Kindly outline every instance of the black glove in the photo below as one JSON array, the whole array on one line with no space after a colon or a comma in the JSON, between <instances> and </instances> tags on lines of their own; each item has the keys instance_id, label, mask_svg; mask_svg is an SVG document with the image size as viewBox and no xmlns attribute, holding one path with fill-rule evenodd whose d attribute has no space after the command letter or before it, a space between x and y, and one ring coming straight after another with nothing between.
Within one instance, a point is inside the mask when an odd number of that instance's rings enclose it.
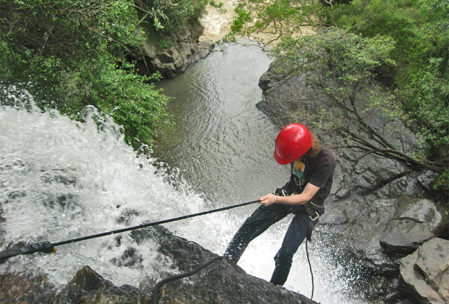
<instances>
[{"instance_id":1,"label":"black glove","mask_svg":"<svg viewBox=\"0 0 449 304\"><path fill-rule=\"evenodd\" d=\"M273 194L281 196L289 196L295 193L299 193L295 187L294 177L292 175L290 179L282 188L276 188L276 189Z\"/></svg>"},{"instance_id":2,"label":"black glove","mask_svg":"<svg viewBox=\"0 0 449 304\"><path fill-rule=\"evenodd\" d=\"M274 193L275 195L282 196L289 196L293 194L291 193L284 187L282 188L277 188Z\"/></svg>"},{"instance_id":3,"label":"black glove","mask_svg":"<svg viewBox=\"0 0 449 304\"><path fill-rule=\"evenodd\" d=\"M283 189L281 188L276 188L276 190L272 193L275 195L281 196L285 196L283 192Z\"/></svg>"}]
</instances>

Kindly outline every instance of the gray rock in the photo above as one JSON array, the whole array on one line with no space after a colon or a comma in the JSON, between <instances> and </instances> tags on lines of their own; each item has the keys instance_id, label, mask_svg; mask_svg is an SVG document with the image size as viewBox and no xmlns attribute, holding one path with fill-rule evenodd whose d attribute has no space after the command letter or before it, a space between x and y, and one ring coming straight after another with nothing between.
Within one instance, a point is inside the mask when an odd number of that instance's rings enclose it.
<instances>
[{"instance_id":1,"label":"gray rock","mask_svg":"<svg viewBox=\"0 0 449 304\"><path fill-rule=\"evenodd\" d=\"M0 303L6 303L10 304L21 303L55 303L56 293L55 287L49 283L47 278L43 275L33 274L34 275L11 273L5 273L0 275Z\"/></svg>"},{"instance_id":2,"label":"gray rock","mask_svg":"<svg viewBox=\"0 0 449 304\"><path fill-rule=\"evenodd\" d=\"M140 295L140 290L129 286L123 288L119 288L114 285L110 281L106 280L88 266L85 266L75 274L74 278L66 285L58 295L55 303L138 303Z\"/></svg>"},{"instance_id":3,"label":"gray rock","mask_svg":"<svg viewBox=\"0 0 449 304\"><path fill-rule=\"evenodd\" d=\"M247 274L237 265L230 263L225 260L219 260L219 261L204 269L196 275L189 277L188 282L181 280L174 281L167 284L168 291L168 299L183 299L183 303L227 303L231 304L246 303L250 304L275 303L315 303L301 295ZM159 252L169 257L180 272L188 272L209 261L217 256L195 243L173 235L169 231L162 227L155 227L155 229L148 229L144 231L137 231L133 232L133 237L138 243L142 238L151 237L159 242ZM147 288L146 292L150 292L151 288Z\"/></svg>"},{"instance_id":4,"label":"gray rock","mask_svg":"<svg viewBox=\"0 0 449 304\"><path fill-rule=\"evenodd\" d=\"M199 25L198 27L186 28L179 31L176 35L172 35L171 40L173 41L173 45L167 48L160 48L155 42L152 32L148 33L146 38L142 46L142 55L139 53L134 55L140 63L140 69L149 74L159 71L164 78L172 78L178 74L185 71L191 64L208 55L213 50L214 44L212 41L198 41L203 29L203 28Z\"/></svg>"},{"instance_id":5,"label":"gray rock","mask_svg":"<svg viewBox=\"0 0 449 304\"><path fill-rule=\"evenodd\" d=\"M408 289L413 292L419 303L426 303L441 304L449 302L449 241L444 239L435 238L420 246L414 253L400 260L400 273Z\"/></svg>"},{"instance_id":6,"label":"gray rock","mask_svg":"<svg viewBox=\"0 0 449 304\"><path fill-rule=\"evenodd\" d=\"M400 207L394 217L388 223L380 240L381 245L387 253L392 256L411 253L422 243L434 237L434 233L439 226L442 220L442 216L437 209L434 203L426 199L410 199L408 200L403 200Z\"/></svg>"},{"instance_id":7,"label":"gray rock","mask_svg":"<svg viewBox=\"0 0 449 304\"><path fill-rule=\"evenodd\" d=\"M419 183L426 191L431 192L433 191L432 186L432 185L434 181L438 176L438 174L434 172L430 171L426 171L418 176L417 179L417 180Z\"/></svg>"}]
</instances>

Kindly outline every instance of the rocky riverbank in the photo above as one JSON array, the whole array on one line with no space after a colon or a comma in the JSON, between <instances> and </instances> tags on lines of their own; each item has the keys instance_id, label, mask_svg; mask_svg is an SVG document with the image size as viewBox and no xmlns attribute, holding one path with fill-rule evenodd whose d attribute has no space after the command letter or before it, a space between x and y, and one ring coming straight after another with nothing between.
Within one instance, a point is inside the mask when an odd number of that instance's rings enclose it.
<instances>
[{"instance_id":1,"label":"rocky riverbank","mask_svg":"<svg viewBox=\"0 0 449 304\"><path fill-rule=\"evenodd\" d=\"M140 69L145 73L150 74L157 71L166 79L172 78L176 75L186 70L191 64L208 55L214 47L214 42L210 40L199 41L199 39L203 31L203 27L199 24L194 27L182 30L175 35L172 35L171 40L173 41L173 45L167 48L160 49L151 38L151 33L142 45L142 54L134 54L133 57L135 57L139 63Z\"/></svg>"},{"instance_id":2,"label":"rocky riverbank","mask_svg":"<svg viewBox=\"0 0 449 304\"><path fill-rule=\"evenodd\" d=\"M199 19L197 24L173 34L170 38L172 45L162 49L158 46L158 42L151 38L154 36L150 29L146 29L147 34L141 50L131 56L139 62L140 70L145 73L150 74L157 71L166 79L173 78L178 74L183 72L192 64L202 58L206 57L212 50L216 42L221 41L229 31L235 14L234 9L237 1L236 0L222 2L222 7L218 8L208 4L203 15Z\"/></svg>"}]
</instances>

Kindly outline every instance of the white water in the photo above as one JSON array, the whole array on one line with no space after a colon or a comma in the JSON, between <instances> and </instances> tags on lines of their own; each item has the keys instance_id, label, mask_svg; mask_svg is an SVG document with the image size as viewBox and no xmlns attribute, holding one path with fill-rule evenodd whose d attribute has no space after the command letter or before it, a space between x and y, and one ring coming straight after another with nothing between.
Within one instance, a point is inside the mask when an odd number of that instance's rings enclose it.
<instances>
[{"instance_id":1,"label":"white water","mask_svg":"<svg viewBox=\"0 0 449 304\"><path fill-rule=\"evenodd\" d=\"M0 249L4 250L7 244L22 241L37 242L46 240L53 242L119 228L196 212L208 209L215 204L204 200L205 193L195 193L190 185L179 176L176 169L169 175L156 169L153 159L140 158L124 143L115 125L107 121L100 132L90 118L86 124L77 123L57 114L41 113L37 110L28 111L0 107L0 205L4 221L0 225L5 243ZM154 242L147 240L138 245L125 232L119 245L112 236L58 247L56 254L38 254L14 257L0 267L0 272L13 271L45 272L52 283L60 286L67 283L82 266L89 265L96 271L116 285L127 284L137 286L147 276L157 279L168 270L176 272L168 257L157 255ZM228 242L244 220L256 206L252 206L164 225L176 234L197 242L217 254L222 254ZM325 255L319 255L326 244L318 237L310 249L315 279L315 291L314 300L324 303L359 303L352 299L341 269ZM274 265L273 257L279 247L288 222L288 218L270 229L251 244L238 264L249 273L269 281ZM310 297L311 283L303 245L295 257L291 273L285 287ZM130 266L125 266L114 263L130 246L141 256L141 261ZM117 220L128 211L133 211L126 224ZM95 111L90 109L86 112L95 115ZM240 203L230 200L227 204Z\"/></svg>"}]
</instances>

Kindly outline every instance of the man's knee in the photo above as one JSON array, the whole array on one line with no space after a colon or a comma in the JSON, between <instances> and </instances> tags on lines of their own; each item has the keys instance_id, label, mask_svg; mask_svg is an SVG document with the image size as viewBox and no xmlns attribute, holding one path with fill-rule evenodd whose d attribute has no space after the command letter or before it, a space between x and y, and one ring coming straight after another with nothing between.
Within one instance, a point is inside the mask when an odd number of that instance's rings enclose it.
<instances>
[{"instance_id":1,"label":"man's knee","mask_svg":"<svg viewBox=\"0 0 449 304\"><path fill-rule=\"evenodd\" d=\"M275 268L270 281L272 284L279 285L283 285L287 279L290 269L292 262L292 255L289 254L280 250L276 255L274 259L275 259Z\"/></svg>"},{"instance_id":2,"label":"man's knee","mask_svg":"<svg viewBox=\"0 0 449 304\"><path fill-rule=\"evenodd\" d=\"M283 267L290 268L292 263L293 253L287 252L289 251L280 250L278 251L274 258L276 267Z\"/></svg>"},{"instance_id":3,"label":"man's knee","mask_svg":"<svg viewBox=\"0 0 449 304\"><path fill-rule=\"evenodd\" d=\"M246 245L248 244L244 244L240 242L238 243L233 243L231 242L223 255L224 258L237 264L240 258L247 246Z\"/></svg>"}]
</instances>

